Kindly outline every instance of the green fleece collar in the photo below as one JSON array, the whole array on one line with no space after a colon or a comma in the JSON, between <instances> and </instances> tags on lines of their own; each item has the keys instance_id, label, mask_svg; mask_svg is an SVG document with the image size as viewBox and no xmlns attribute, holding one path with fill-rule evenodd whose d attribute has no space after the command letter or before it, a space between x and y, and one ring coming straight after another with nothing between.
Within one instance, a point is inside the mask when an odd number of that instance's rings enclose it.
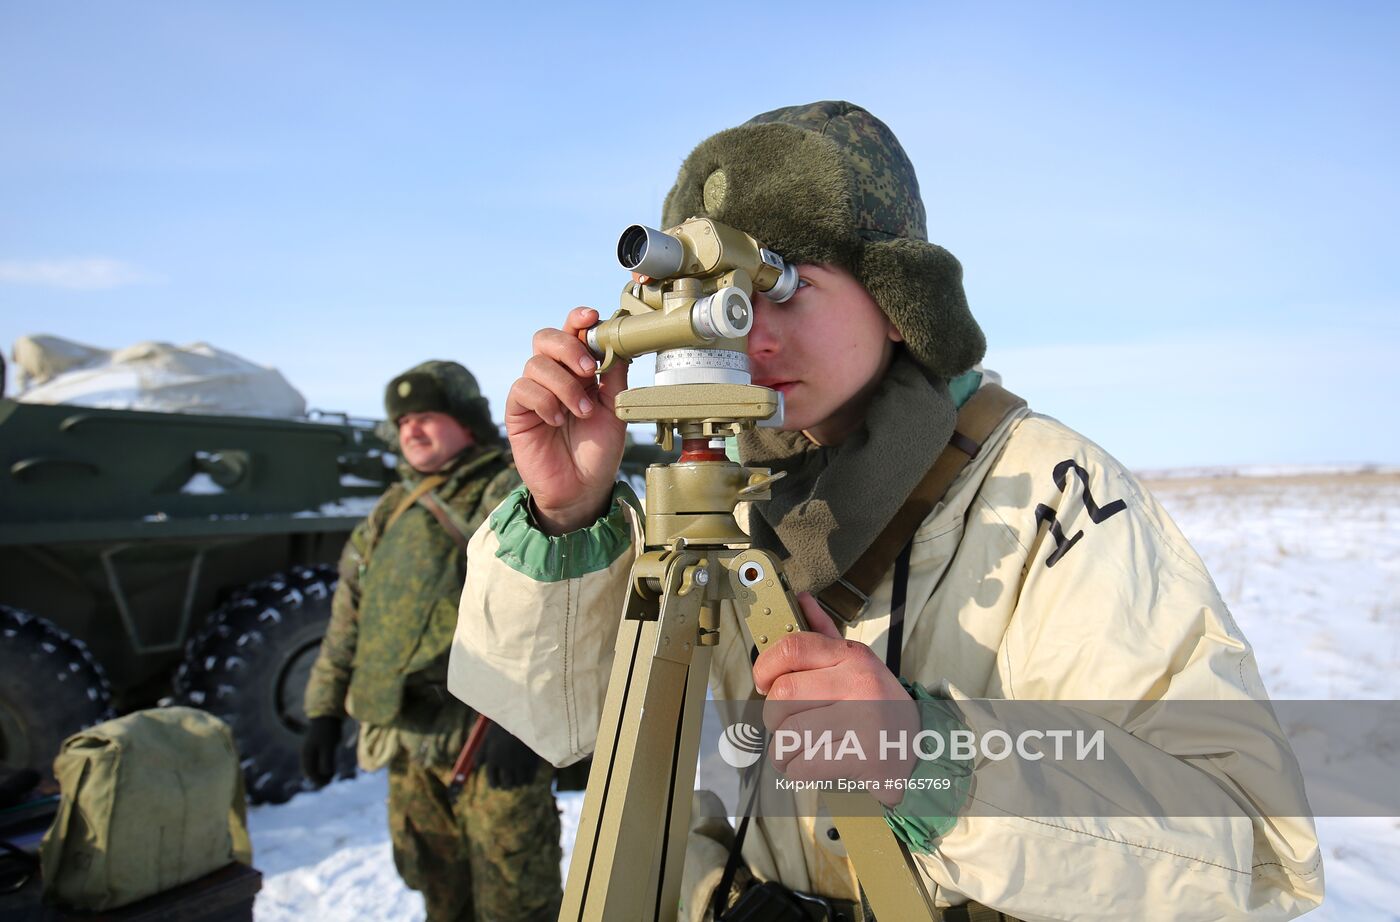
<instances>
[{"instance_id":1,"label":"green fleece collar","mask_svg":"<svg viewBox=\"0 0 1400 922\"><path fill-rule=\"evenodd\" d=\"M972 370L956 377L949 382L950 393L956 407L960 410L966 402L980 387L983 375L980 371ZM740 457L737 437L729 436L725 441L725 452L728 459L736 463L740 463Z\"/></svg>"},{"instance_id":2,"label":"green fleece collar","mask_svg":"<svg viewBox=\"0 0 1400 922\"><path fill-rule=\"evenodd\" d=\"M795 591L820 592L850 570L893 518L952 437L957 413L946 382L931 376L902 348L895 356L866 412L864 422L839 445L815 446L803 433L763 429L749 430L738 438L744 462L786 474L773 485L770 501L755 504L750 523L753 545L779 554L790 584Z\"/></svg>"}]
</instances>

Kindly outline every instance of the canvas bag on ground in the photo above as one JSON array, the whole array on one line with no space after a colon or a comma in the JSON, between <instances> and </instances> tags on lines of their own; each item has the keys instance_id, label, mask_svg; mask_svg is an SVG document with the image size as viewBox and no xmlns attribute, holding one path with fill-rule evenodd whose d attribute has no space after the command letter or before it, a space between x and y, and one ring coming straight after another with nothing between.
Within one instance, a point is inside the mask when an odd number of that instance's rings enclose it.
<instances>
[{"instance_id":1,"label":"canvas bag on ground","mask_svg":"<svg viewBox=\"0 0 1400 922\"><path fill-rule=\"evenodd\" d=\"M239 760L228 727L214 715L193 708L173 707L137 712L76 733L65 740L53 766L62 794L58 815L44 839L40 853L45 896L69 907L98 910L115 908L191 881L235 861L251 864L251 847L246 828L246 808Z\"/></svg>"}]
</instances>

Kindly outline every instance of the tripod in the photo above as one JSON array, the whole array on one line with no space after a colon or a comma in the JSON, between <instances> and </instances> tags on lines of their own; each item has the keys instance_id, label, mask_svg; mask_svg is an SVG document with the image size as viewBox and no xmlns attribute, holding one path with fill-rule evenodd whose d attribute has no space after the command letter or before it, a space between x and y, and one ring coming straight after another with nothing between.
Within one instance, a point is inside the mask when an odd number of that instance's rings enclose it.
<instances>
[{"instance_id":1,"label":"tripod","mask_svg":"<svg viewBox=\"0 0 1400 922\"><path fill-rule=\"evenodd\" d=\"M737 502L769 500L770 471L739 466L711 441L743 430L781 411L775 392L746 384L686 383L637 388L618 395L615 411L622 420L655 422L660 443L670 449L675 431L682 436L680 461L648 468L644 550L634 560L596 747L560 915L561 922L673 920L677 914L711 651L719 639L721 602L731 601L759 651L806 627L774 555L751 547L733 515ZM912 859L864 792L823 793L874 912L882 920L938 919Z\"/></svg>"}]
</instances>

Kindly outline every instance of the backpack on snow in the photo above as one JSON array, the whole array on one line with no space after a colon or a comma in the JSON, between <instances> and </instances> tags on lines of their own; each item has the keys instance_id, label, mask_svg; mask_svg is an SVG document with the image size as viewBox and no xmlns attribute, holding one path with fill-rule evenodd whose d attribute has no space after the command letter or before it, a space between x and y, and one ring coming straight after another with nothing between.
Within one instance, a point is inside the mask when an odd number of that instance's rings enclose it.
<instances>
[{"instance_id":1,"label":"backpack on snow","mask_svg":"<svg viewBox=\"0 0 1400 922\"><path fill-rule=\"evenodd\" d=\"M245 796L238 756L228 727L214 715L193 708L171 707L136 712L75 733L65 740L53 766L62 794L58 813L40 848L44 896L72 908L103 910L119 907L197 879L235 861L251 865L251 845L247 834Z\"/></svg>"}]
</instances>

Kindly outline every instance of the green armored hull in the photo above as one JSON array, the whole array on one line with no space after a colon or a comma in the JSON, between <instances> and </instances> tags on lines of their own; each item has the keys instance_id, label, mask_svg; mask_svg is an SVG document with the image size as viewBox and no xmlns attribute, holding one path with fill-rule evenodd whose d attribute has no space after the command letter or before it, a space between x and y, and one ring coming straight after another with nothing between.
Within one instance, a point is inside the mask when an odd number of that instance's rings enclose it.
<instances>
[{"instance_id":1,"label":"green armored hull","mask_svg":"<svg viewBox=\"0 0 1400 922\"><path fill-rule=\"evenodd\" d=\"M230 723L239 746L251 799L281 803L303 787L297 753L305 723L301 697L325 627L337 578L334 565L351 530L395 478L391 446L377 436L374 422L342 417L296 420L103 409L0 401L0 769L30 767L46 772L62 738L85 724L169 698L208 709ZM626 474L639 479L646 465L672 457L654 446L631 445L623 461ZM354 773L352 726L340 761L342 774Z\"/></svg>"},{"instance_id":2,"label":"green armored hull","mask_svg":"<svg viewBox=\"0 0 1400 922\"><path fill-rule=\"evenodd\" d=\"M346 419L292 420L99 409L2 401L0 405L0 609L6 641L0 652L0 766L45 768L64 735L107 712L149 705L172 693L213 710L235 725L254 798L281 801L300 787L294 754L301 727L300 692L329 612L335 561L349 532L393 479L392 455L369 423Z\"/></svg>"}]
</instances>

